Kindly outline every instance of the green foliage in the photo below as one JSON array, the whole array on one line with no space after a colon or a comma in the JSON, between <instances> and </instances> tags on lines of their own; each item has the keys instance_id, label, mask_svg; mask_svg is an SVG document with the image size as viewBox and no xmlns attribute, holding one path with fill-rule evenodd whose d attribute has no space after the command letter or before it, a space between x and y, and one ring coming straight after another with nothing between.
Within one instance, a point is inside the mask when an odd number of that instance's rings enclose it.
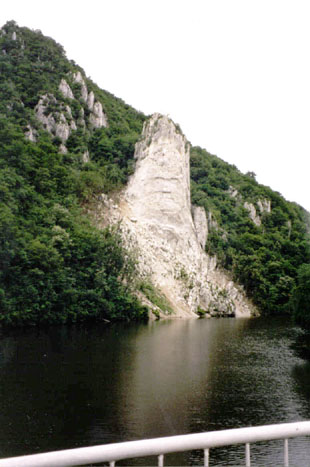
<instances>
[{"instance_id":1,"label":"green foliage","mask_svg":"<svg viewBox=\"0 0 310 467\"><path fill-rule=\"evenodd\" d=\"M234 279L243 285L248 295L261 310L268 313L287 312L290 308L288 304L296 281L298 267L310 258L309 241L305 219L305 211L296 204L285 201L282 196L268 188L257 183L253 171L243 175L235 167L228 164L198 147L192 147L191 152L191 189L193 202L204 207L207 213L211 212L214 220L210 230L206 247L208 254L216 255L220 263L227 269L232 271ZM252 203L261 219L261 225L256 225L251 219L248 211L244 206L245 202ZM271 200L271 212L260 212L258 201Z\"/></svg>"},{"instance_id":2,"label":"green foliage","mask_svg":"<svg viewBox=\"0 0 310 467\"><path fill-rule=\"evenodd\" d=\"M97 230L84 214L101 192L110 192L122 188L134 170L134 147L141 133L145 116L111 94L97 87L74 62L67 60L63 48L52 39L43 36L41 32L19 27L12 21L2 28L0 36L0 158L0 322L7 325L72 322L90 320L117 320L144 319L147 313L134 296L131 286L135 271L134 261L124 248L117 230ZM261 309L270 312L284 311L293 306L297 321L308 327L306 299L300 291L305 271L299 267L310 260L309 244L310 216L296 204L287 202L278 194L256 182L254 172L243 175L234 167L198 147L191 149L191 179L192 201L213 214L206 250L211 254L216 254L221 264L232 272L233 278L243 284L248 294ZM70 111L77 125L66 142L68 153L62 154L59 150L62 141L46 132L36 116L35 107L43 95L52 95L46 113L52 112L57 121L62 111L69 118ZM79 70L83 76L89 92L93 91L96 101L101 103L108 120L107 128L92 128L87 118L91 112L82 98L80 83L74 83L73 76ZM150 300L165 312L172 312L167 300L147 281L139 286ZM261 226L255 225L244 206L245 201L252 204L259 213L258 200L271 200L272 211L260 213ZM65 99L59 90L59 83L64 77L74 92L75 99ZM24 137L30 125L35 130L36 142L31 142ZM181 270L181 280L190 280ZM85 154L89 154L90 161L85 164Z\"/></svg>"},{"instance_id":3,"label":"green foliage","mask_svg":"<svg viewBox=\"0 0 310 467\"><path fill-rule=\"evenodd\" d=\"M117 231L95 229L84 216L78 204L78 197L74 195L74 188L78 196L81 183L77 183L75 176L76 169L66 157L55 152L54 146L45 142L35 144L26 140L21 132L4 120L0 120L0 141L4 133L7 140L1 151L0 188L1 203L0 214L1 271L0 280L1 287L0 321L4 324L17 325L26 324L72 322L91 319L107 319L111 320L144 318L147 313L120 278L124 278L123 272L127 270L127 254ZM88 194L100 185L97 179L91 182L87 179ZM83 170L80 175L82 179L84 174L96 172Z\"/></svg>"},{"instance_id":4,"label":"green foliage","mask_svg":"<svg viewBox=\"0 0 310 467\"><path fill-rule=\"evenodd\" d=\"M141 281L138 285L138 289L145 294L146 297L155 305L159 308L161 309L164 314L172 314L173 310L171 306L165 296L158 291L149 281Z\"/></svg>"},{"instance_id":5,"label":"green foliage","mask_svg":"<svg viewBox=\"0 0 310 467\"><path fill-rule=\"evenodd\" d=\"M199 317L200 318L204 318L207 313L208 312L200 307L198 307L196 311L196 312Z\"/></svg>"},{"instance_id":6,"label":"green foliage","mask_svg":"<svg viewBox=\"0 0 310 467\"><path fill-rule=\"evenodd\" d=\"M306 264L302 264L298 269L297 283L295 288L294 288L291 301L291 305L293 309L293 315L296 323L301 325L304 329L310 332L310 263Z\"/></svg>"},{"instance_id":7,"label":"green foliage","mask_svg":"<svg viewBox=\"0 0 310 467\"><path fill-rule=\"evenodd\" d=\"M296 354L302 358L310 360L310 263L304 263L298 269L297 283L293 291L290 303L291 308L293 312L293 316L295 323L301 326L301 329L296 336L294 341L292 347Z\"/></svg>"},{"instance_id":8,"label":"green foliage","mask_svg":"<svg viewBox=\"0 0 310 467\"><path fill-rule=\"evenodd\" d=\"M50 100L45 114L52 113L57 121L57 112L66 112L66 106L70 107L72 115L77 122L81 115L89 115L89 109L86 103L81 99L80 84L74 82L73 77L74 72L80 71L84 77L89 92L93 91L97 101L101 103L108 120L108 127L94 130L90 127L80 126L72 132L67 142L67 147L70 153L80 157L76 160L82 160L82 155L88 150L92 161L96 163L100 170L101 182L89 173L80 177L78 190L82 198L89 198L90 194L89 186L93 185L95 193L100 182L105 191L118 189L126 182L134 167L134 146L141 133L145 116L111 94L98 88L91 80L86 78L82 69L67 59L63 48L52 39L44 36L40 31L32 31L27 28L20 28L13 22L9 22L2 29L2 36L0 36L0 48L3 52L0 56L0 113L25 132L29 124L38 131L42 128L35 116L34 109L43 95L53 95L57 100ZM75 94L76 99L65 99L58 89L62 78L66 79ZM61 141L56 138L52 141L57 152ZM15 33L17 38L12 39Z\"/></svg>"},{"instance_id":9,"label":"green foliage","mask_svg":"<svg viewBox=\"0 0 310 467\"><path fill-rule=\"evenodd\" d=\"M0 279L0 323L4 325L29 325L73 322L91 320L127 320L146 319L147 311L134 296L130 283L135 267L134 262L123 246L121 237L116 229L97 230L89 221L83 211L83 206L92 200L100 193L119 188L126 180L132 169L134 146L145 117L111 95L99 90L92 82L88 83L104 106L109 122L109 128L93 131L89 128L79 128L72 133L67 143L68 153L63 155L57 150L61 141L54 139L40 127L33 110L43 94L53 94L58 99L54 104L52 100L47 113L58 111L68 103L59 93L58 88L61 78L70 79L70 74L80 69L66 58L63 49L53 40L26 28L19 28L13 21L5 25L0 36L0 49L6 51L0 55ZM38 131L36 144L27 140L24 134L29 123ZM84 104L73 99L70 103L72 112L77 118ZM91 162L82 163L82 154L89 149Z\"/></svg>"}]
</instances>

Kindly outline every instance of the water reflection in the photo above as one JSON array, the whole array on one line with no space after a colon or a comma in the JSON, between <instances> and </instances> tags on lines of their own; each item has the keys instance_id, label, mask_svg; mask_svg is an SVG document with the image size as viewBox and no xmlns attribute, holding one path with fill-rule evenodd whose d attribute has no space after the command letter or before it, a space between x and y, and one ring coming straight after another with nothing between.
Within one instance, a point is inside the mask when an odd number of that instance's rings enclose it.
<instances>
[{"instance_id":1,"label":"water reflection","mask_svg":"<svg viewBox=\"0 0 310 467\"><path fill-rule=\"evenodd\" d=\"M46 330L30 330L2 335L0 341L0 443L2 456L143 438L213 430L233 427L303 420L309 418L310 368L294 355L289 347L289 323L278 319L248 319L243 320L225 319L183 320L151 323L147 325L113 326L63 327ZM243 447L217 451L211 455L217 466L244 460ZM283 448L277 444L272 450L261 445L253 448L260 465L276 465L275 454ZM185 462L195 466L201 462L201 452L168 457L168 465L180 465ZM310 453L304 440L291 447L300 467Z\"/></svg>"},{"instance_id":2,"label":"water reflection","mask_svg":"<svg viewBox=\"0 0 310 467\"><path fill-rule=\"evenodd\" d=\"M219 322L215 321L210 322L202 321L198 323L192 320L181 321L154 323L142 331L139 336L139 340L135 342L135 357L130 370L125 375L126 381L122 378L124 405L130 408L125 414L128 426L136 425L132 428L134 437L138 438L144 435L148 437L191 432L194 424L195 430L200 430L201 409L208 414L209 397L206 397L212 387L212 379L217 373L220 365L218 362L224 354L228 357L225 351L225 342L229 341L231 332L238 334L248 324L243 320L227 320L224 327L219 326Z\"/></svg>"}]
</instances>

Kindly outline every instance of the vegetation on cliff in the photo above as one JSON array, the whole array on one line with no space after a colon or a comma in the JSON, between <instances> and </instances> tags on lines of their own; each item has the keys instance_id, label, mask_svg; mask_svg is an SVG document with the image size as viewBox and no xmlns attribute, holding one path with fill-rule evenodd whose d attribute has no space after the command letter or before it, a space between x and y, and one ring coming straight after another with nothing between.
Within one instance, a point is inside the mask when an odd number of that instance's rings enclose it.
<instances>
[{"instance_id":1,"label":"vegetation on cliff","mask_svg":"<svg viewBox=\"0 0 310 467\"><path fill-rule=\"evenodd\" d=\"M191 154L192 201L212 213L213 218L210 222L210 231L206 248L209 254L215 254L223 267L231 271L234 279L243 284L248 295L263 312L278 313L291 311L291 298L296 286L298 271L301 266L310 262L310 244L307 229L307 212L297 204L286 201L280 194L256 182L254 173L243 175L233 166L197 147L193 147Z\"/></svg>"},{"instance_id":2,"label":"vegetation on cliff","mask_svg":"<svg viewBox=\"0 0 310 467\"><path fill-rule=\"evenodd\" d=\"M134 150L134 144L141 132L144 116L110 94L100 90L91 81L86 82L104 107L109 123L107 128L78 128L67 141L68 153L62 154L59 150L59 140L48 133L36 117L34 109L43 94L54 94L57 98L57 103L64 102L72 107L72 113L79 112L83 105L81 100L65 100L57 88L64 75L68 80L68 73L81 70L76 65L67 60L61 46L51 39L10 22L2 28L0 40L0 200L0 322L9 325L74 322L91 319L128 320L146 318L146 311L131 292L128 279L134 267L122 244L121 238L117 231L110 229L100 231L94 227L83 213L83 205L86 200L105 190L112 190L125 182L130 171ZM25 135L30 124L36 133L36 141L30 141ZM91 162L84 163L82 156L85 149L89 150Z\"/></svg>"},{"instance_id":3,"label":"vegetation on cliff","mask_svg":"<svg viewBox=\"0 0 310 467\"><path fill-rule=\"evenodd\" d=\"M97 230L87 216L85 206L103 192L112 192L122 187L134 169L134 145L140 136L145 116L109 93L98 88L74 62L68 60L61 46L40 32L18 27L15 22L9 22L0 31L0 323L11 325L84 321L89 319L128 320L145 318L147 310L139 304L130 286L135 266L122 244L121 238L116 229ZM299 205L287 202L277 193L257 183L253 174L243 175L237 169L200 148L191 148L192 201L205 208L209 219L208 253L216 255L222 266L231 271L233 278L243 284L248 294L262 311L273 313L294 310L300 323L309 326L301 285L310 260L306 213ZM83 94L83 87L102 107L108 123L104 126L91 125L91 106ZM43 115L68 133L65 138L56 132L48 131L38 116L38 105L43 95L48 100ZM72 92L74 97L64 94L59 87L63 79ZM79 72L84 82L74 78Z\"/></svg>"}]
</instances>

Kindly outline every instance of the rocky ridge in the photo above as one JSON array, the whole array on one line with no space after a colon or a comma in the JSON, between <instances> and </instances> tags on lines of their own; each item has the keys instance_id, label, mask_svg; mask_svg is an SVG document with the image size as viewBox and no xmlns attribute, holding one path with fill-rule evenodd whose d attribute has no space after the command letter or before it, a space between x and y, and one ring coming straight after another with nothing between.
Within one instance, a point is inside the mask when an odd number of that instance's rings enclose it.
<instances>
[{"instance_id":1,"label":"rocky ridge","mask_svg":"<svg viewBox=\"0 0 310 467\"><path fill-rule=\"evenodd\" d=\"M136 168L118 202L112 202L103 194L100 205L98 223L102 225L107 222L120 222L126 244L137 256L141 277L151 281L167 299L173 309L176 316L197 316L197 311L212 316L248 316L253 313L254 309L242 289L233 282L226 273L217 266L216 258L208 256L204 250L208 233L208 221L204 209L197 206L191 206L190 195L189 164L189 145L184 136L168 117L156 114L144 125L142 137L135 147Z\"/></svg>"},{"instance_id":2,"label":"rocky ridge","mask_svg":"<svg viewBox=\"0 0 310 467\"><path fill-rule=\"evenodd\" d=\"M101 102L96 100L93 91L89 92L84 79L80 71L69 74L68 79L77 84L80 88L76 96L72 90L66 79L62 78L58 88L65 101L61 101L55 97L52 93L42 95L34 109L37 120L41 123L46 131L55 138L59 138L61 142L60 146L60 150L63 154L67 152L66 142L72 132L80 128L84 129L88 127L92 129L100 128L108 126L108 121L103 109ZM32 141L36 142L36 129L28 124L25 136ZM70 106L70 101L76 100L80 101L80 109L78 117L75 117ZM87 150L82 157L84 162L89 161L89 154ZM83 106L85 106L89 115L85 118L85 112Z\"/></svg>"}]
</instances>

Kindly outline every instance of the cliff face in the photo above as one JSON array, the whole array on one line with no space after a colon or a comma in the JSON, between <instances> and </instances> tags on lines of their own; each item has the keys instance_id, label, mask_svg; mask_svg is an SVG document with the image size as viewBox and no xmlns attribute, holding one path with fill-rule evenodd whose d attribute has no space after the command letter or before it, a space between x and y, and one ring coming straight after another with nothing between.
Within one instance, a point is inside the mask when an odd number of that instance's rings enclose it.
<instances>
[{"instance_id":1,"label":"cliff face","mask_svg":"<svg viewBox=\"0 0 310 467\"><path fill-rule=\"evenodd\" d=\"M208 223L203 208L191 206L190 197L189 164L189 144L175 125L168 117L155 114L144 126L142 137L135 150L136 168L121 198L119 208L114 205L114 216L117 209L128 246L137 253L141 275L148 278L168 299L177 316L195 316L199 307L211 315L230 316L251 314L251 307L242 290L237 288L223 271L217 268L216 259L208 256L204 251L208 230Z\"/></svg>"},{"instance_id":2,"label":"cliff face","mask_svg":"<svg viewBox=\"0 0 310 467\"><path fill-rule=\"evenodd\" d=\"M259 308L269 314L287 311L300 266L309 263L309 214L296 204L288 202L270 188L258 184L251 172L245 175L229 164L199 147L190 146L191 199L189 189L188 144L176 125L167 118L157 115L150 119L141 133L146 117L91 81L80 67L67 59L63 47L40 32L18 27L16 23L10 22L0 29L1 72L0 77L0 116L2 215L0 219L3 248L0 254L4 272L0 277L1 321L8 323L30 322L35 324L44 320L52 322L92 319L134 319L145 314L133 293L139 297L158 314L170 311L164 293L177 314L189 316L200 308L214 314L248 313L250 309L243 292L234 285L228 274L232 274ZM102 227L119 221L124 234L125 243L139 259L139 274L135 272L131 258L116 232L109 230L102 232L85 222L83 213L90 214L88 220ZM216 260L224 267L231 273L223 273ZM136 158L136 170L132 177L134 162ZM119 196L119 202L108 200ZM205 249L214 256L207 257Z\"/></svg>"}]
</instances>

